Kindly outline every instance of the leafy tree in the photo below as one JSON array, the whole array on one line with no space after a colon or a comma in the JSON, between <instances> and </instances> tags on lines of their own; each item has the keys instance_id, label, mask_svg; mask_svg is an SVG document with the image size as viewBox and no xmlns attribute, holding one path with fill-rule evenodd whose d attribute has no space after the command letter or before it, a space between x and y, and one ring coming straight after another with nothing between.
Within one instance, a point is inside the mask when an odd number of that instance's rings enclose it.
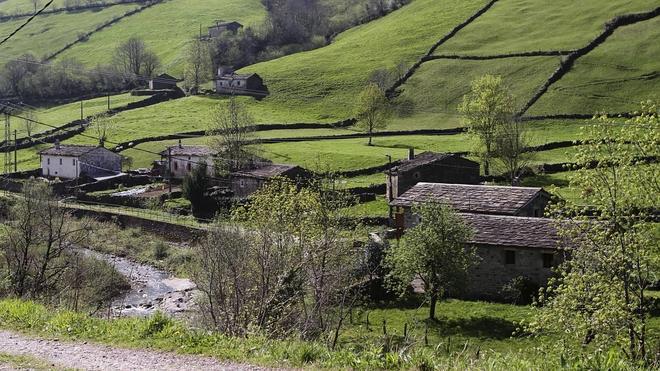
<instances>
[{"instance_id":1,"label":"leafy tree","mask_svg":"<svg viewBox=\"0 0 660 371\"><path fill-rule=\"evenodd\" d=\"M456 290L460 290L466 281L468 271L476 262L478 258L474 250L466 246L473 233L471 229L451 207L438 203L425 203L413 206L413 211L421 220L416 226L407 231L401 244L391 247L387 252L386 263L391 270L392 277L406 287L415 279L421 279L430 301L429 318L435 319L436 302L448 293Z\"/></svg>"},{"instance_id":2,"label":"leafy tree","mask_svg":"<svg viewBox=\"0 0 660 371\"><path fill-rule=\"evenodd\" d=\"M247 166L252 156L244 150L245 143L253 138L254 126L254 122L252 117L245 106L241 103L237 101L236 97L232 96L226 105L221 105L212 113L211 120L211 128L207 134L215 137L211 142L213 147L218 154L220 159L216 165L220 173L225 172L229 172L243 168Z\"/></svg>"},{"instance_id":3,"label":"leafy tree","mask_svg":"<svg viewBox=\"0 0 660 371\"><path fill-rule=\"evenodd\" d=\"M459 105L459 112L464 115L464 119L468 127L470 133L479 139L482 157L484 161L484 170L486 175L490 175L490 162L493 155L495 143L500 127L511 121L514 115L514 105L513 98L500 76L486 75L473 81L471 87L471 91L464 98L462 104Z\"/></svg>"},{"instance_id":4,"label":"leafy tree","mask_svg":"<svg viewBox=\"0 0 660 371\"><path fill-rule=\"evenodd\" d=\"M389 103L383 91L374 83L370 83L359 95L355 108L355 115L358 121L358 127L369 135L368 145L372 146L372 137L375 132L386 127L387 121L391 114Z\"/></svg>"},{"instance_id":5,"label":"leafy tree","mask_svg":"<svg viewBox=\"0 0 660 371\"><path fill-rule=\"evenodd\" d=\"M575 174L570 180L572 186L582 191L580 205L569 201L557 206L558 230L567 241L566 254L568 258L558 269L558 277L542 294L536 319L527 327L534 332L552 332L564 338L569 350L577 343L588 344L594 343L601 349L624 347L627 355L634 360L647 359L649 352L647 322L651 308L647 290L660 274L660 245L657 238L657 223L652 222L651 213L658 208L660 164L648 159L657 159L660 154L660 123L656 105L648 102L643 104L640 114L624 124L606 117L595 117L592 125L583 129L583 144L577 149ZM589 217L585 216L583 204L589 204Z\"/></svg>"},{"instance_id":6,"label":"leafy tree","mask_svg":"<svg viewBox=\"0 0 660 371\"><path fill-rule=\"evenodd\" d=\"M530 143L529 136L529 132L526 125L518 120L513 120L502 123L496 130L497 132L494 140L492 154L509 178L511 185L517 185L518 181L527 167L535 157L536 153L529 150Z\"/></svg>"},{"instance_id":7,"label":"leafy tree","mask_svg":"<svg viewBox=\"0 0 660 371\"><path fill-rule=\"evenodd\" d=\"M197 213L201 208L202 210L205 199L204 194L208 186L208 180L206 164L197 164L184 178L182 184L182 193L185 198L191 202L193 214Z\"/></svg>"}]
</instances>

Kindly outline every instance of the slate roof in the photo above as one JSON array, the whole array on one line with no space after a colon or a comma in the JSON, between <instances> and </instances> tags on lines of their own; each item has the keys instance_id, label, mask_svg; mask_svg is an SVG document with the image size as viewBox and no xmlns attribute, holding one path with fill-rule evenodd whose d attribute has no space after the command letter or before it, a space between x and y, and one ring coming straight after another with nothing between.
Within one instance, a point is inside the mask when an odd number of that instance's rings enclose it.
<instances>
[{"instance_id":1,"label":"slate roof","mask_svg":"<svg viewBox=\"0 0 660 371\"><path fill-rule=\"evenodd\" d=\"M234 176L245 177L249 177L261 179L269 179L274 177L281 176L287 172L294 169L299 167L294 165L276 164L270 164L254 169L241 171L233 173Z\"/></svg>"},{"instance_id":2,"label":"slate roof","mask_svg":"<svg viewBox=\"0 0 660 371\"><path fill-rule=\"evenodd\" d=\"M557 233L555 221L551 219L477 214L472 214L462 213L461 216L469 226L473 227L474 233L470 243L482 245L536 248L552 249L557 248L560 244L561 240Z\"/></svg>"},{"instance_id":3,"label":"slate roof","mask_svg":"<svg viewBox=\"0 0 660 371\"><path fill-rule=\"evenodd\" d=\"M171 156L191 156L202 157L214 155L215 153L212 149L207 146L184 145L180 146L176 145L167 148L171 150ZM159 153L162 156L168 156L168 151L167 149Z\"/></svg>"},{"instance_id":4,"label":"slate roof","mask_svg":"<svg viewBox=\"0 0 660 371\"><path fill-rule=\"evenodd\" d=\"M478 163L461 157L454 154L443 153L439 153L431 152L427 151L419 154L414 159L410 160L405 160L398 166L394 168L402 172L406 172L414 169L420 166L431 164L437 162L441 162L448 159L456 158L460 158L467 162L473 162L475 165L475 167L480 165Z\"/></svg>"},{"instance_id":5,"label":"slate roof","mask_svg":"<svg viewBox=\"0 0 660 371\"><path fill-rule=\"evenodd\" d=\"M157 77L151 79L154 80L164 82L168 82L170 81L175 82L179 82L184 80L182 80L165 73L162 74L157 76ZM164 81L167 80L169 80L168 81Z\"/></svg>"},{"instance_id":6,"label":"slate roof","mask_svg":"<svg viewBox=\"0 0 660 371\"><path fill-rule=\"evenodd\" d=\"M250 73L252 74L227 74L219 76L217 76L216 80L246 80L253 76L259 76L255 73Z\"/></svg>"},{"instance_id":7,"label":"slate roof","mask_svg":"<svg viewBox=\"0 0 660 371\"><path fill-rule=\"evenodd\" d=\"M71 157L79 157L100 147L97 146L83 145L59 145L40 151L39 154L44 155L49 155Z\"/></svg>"},{"instance_id":8,"label":"slate roof","mask_svg":"<svg viewBox=\"0 0 660 371\"><path fill-rule=\"evenodd\" d=\"M522 208L539 196L548 194L542 188L499 186L473 185L434 183L426 183L422 182L414 186L391 202L391 206L410 207L415 203L426 202L444 202L461 212L503 215L514 215Z\"/></svg>"}]
</instances>

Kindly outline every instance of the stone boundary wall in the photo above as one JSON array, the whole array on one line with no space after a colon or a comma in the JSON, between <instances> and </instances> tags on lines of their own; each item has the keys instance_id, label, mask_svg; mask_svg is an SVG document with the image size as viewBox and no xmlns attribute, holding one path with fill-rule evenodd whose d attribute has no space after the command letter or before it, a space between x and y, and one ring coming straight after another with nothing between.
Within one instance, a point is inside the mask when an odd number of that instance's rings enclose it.
<instances>
[{"instance_id":1,"label":"stone boundary wall","mask_svg":"<svg viewBox=\"0 0 660 371\"><path fill-rule=\"evenodd\" d=\"M117 5L121 5L134 3L139 4L156 1L160 2L163 0L114 0L104 3L90 4L60 8L48 9L41 12L40 15L49 15L61 13L74 13L89 10L101 9ZM4 15L0 16L0 22L4 22L22 18L30 17L34 15L34 12L27 12L23 13L10 15Z\"/></svg>"},{"instance_id":2,"label":"stone boundary wall","mask_svg":"<svg viewBox=\"0 0 660 371\"><path fill-rule=\"evenodd\" d=\"M620 27L652 19L660 15L660 7L658 7L648 12L628 14L614 17L605 24L604 31L595 38L584 47L573 52L563 59L560 65L552 74L548 79L537 91L516 115L521 116L547 92L550 86L557 82L570 71L577 60L583 56L590 52L603 43Z\"/></svg>"},{"instance_id":3,"label":"stone boundary wall","mask_svg":"<svg viewBox=\"0 0 660 371\"><path fill-rule=\"evenodd\" d=\"M553 50L551 51L532 51L502 54L480 56L462 55L432 55L423 57L421 61L426 62L436 60L448 59L457 60L475 60L473 61L487 60L511 58L527 57L556 56L565 56L575 51L567 51Z\"/></svg>"},{"instance_id":4,"label":"stone boundary wall","mask_svg":"<svg viewBox=\"0 0 660 371\"><path fill-rule=\"evenodd\" d=\"M419 60L399 79L388 89L386 91L387 98L394 98L397 94L397 89L407 82L414 74L424 62L424 58L428 57L434 54L438 47L439 47L457 34L461 30L467 26L489 10L499 0L491 0L490 2L480 9L467 19L455 27L432 46L428 52Z\"/></svg>"}]
</instances>

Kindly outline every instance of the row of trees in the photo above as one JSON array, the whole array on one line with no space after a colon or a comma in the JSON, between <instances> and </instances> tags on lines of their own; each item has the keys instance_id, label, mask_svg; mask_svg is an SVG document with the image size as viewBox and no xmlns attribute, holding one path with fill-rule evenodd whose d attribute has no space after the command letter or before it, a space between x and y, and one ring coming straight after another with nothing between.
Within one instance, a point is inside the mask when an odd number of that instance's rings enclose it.
<instances>
[{"instance_id":1,"label":"row of trees","mask_svg":"<svg viewBox=\"0 0 660 371\"><path fill-rule=\"evenodd\" d=\"M20 57L5 64L0 72L1 81L0 88L0 96L7 97L13 96L30 101L36 101L46 99L59 99L103 92L114 92L134 87L144 83L144 78L153 76L161 64L155 54L149 50L141 39L131 38L116 48L113 58L113 63L108 65L99 65L92 69L88 69L81 63L73 59L64 59L54 63L42 63L38 58L31 54L25 54Z\"/></svg>"}]
</instances>

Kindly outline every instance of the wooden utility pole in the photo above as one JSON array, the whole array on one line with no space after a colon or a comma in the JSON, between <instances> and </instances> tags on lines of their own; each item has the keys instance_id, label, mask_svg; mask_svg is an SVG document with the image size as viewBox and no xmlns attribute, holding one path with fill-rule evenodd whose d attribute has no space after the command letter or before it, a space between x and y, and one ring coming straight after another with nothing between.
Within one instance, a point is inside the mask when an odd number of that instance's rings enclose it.
<instances>
[{"instance_id":1,"label":"wooden utility pole","mask_svg":"<svg viewBox=\"0 0 660 371\"><path fill-rule=\"evenodd\" d=\"M110 111L110 95L108 92L107 99L107 110Z\"/></svg>"},{"instance_id":2,"label":"wooden utility pole","mask_svg":"<svg viewBox=\"0 0 660 371\"><path fill-rule=\"evenodd\" d=\"M84 119L83 108L83 101L81 101L80 104L80 120L82 121Z\"/></svg>"},{"instance_id":3,"label":"wooden utility pole","mask_svg":"<svg viewBox=\"0 0 660 371\"><path fill-rule=\"evenodd\" d=\"M17 172L17 152L18 148L17 135L17 131L15 128L14 133L14 172Z\"/></svg>"},{"instance_id":4,"label":"wooden utility pole","mask_svg":"<svg viewBox=\"0 0 660 371\"><path fill-rule=\"evenodd\" d=\"M168 179L169 189L170 196L171 196L172 190L172 180L171 161L171 147L169 147L168 150L168 158L167 175Z\"/></svg>"}]
</instances>

